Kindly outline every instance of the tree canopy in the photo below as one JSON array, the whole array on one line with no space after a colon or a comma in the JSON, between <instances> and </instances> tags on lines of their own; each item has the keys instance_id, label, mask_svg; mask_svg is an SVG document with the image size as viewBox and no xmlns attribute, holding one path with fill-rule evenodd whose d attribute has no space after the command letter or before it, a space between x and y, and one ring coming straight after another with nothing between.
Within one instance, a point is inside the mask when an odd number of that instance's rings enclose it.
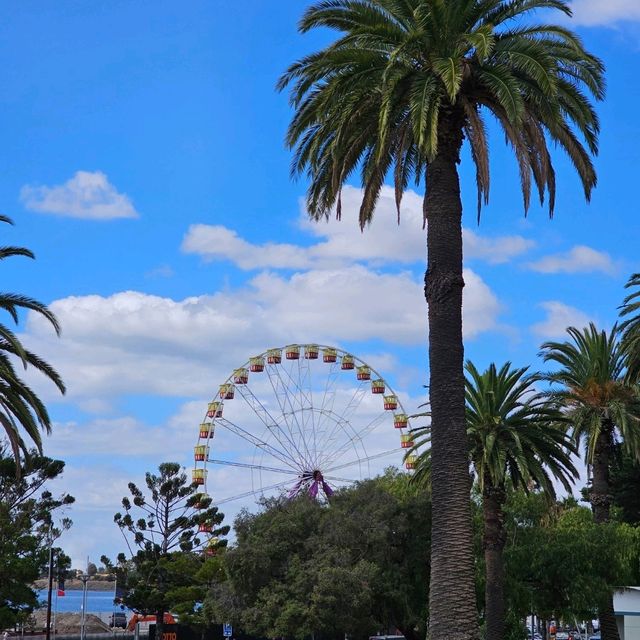
<instances>
[{"instance_id":1,"label":"tree canopy","mask_svg":"<svg viewBox=\"0 0 640 640\"><path fill-rule=\"evenodd\" d=\"M35 450L29 453L30 464L26 466L22 463L19 478L16 473L16 460L0 447L0 628L10 627L23 620L37 606L37 595L32 585L47 569L49 548L65 529L71 526L71 521L64 515L66 507L74 503L74 498L67 494L56 496L46 489L46 484L60 475L64 470L65 462L39 455Z\"/></svg>"},{"instance_id":2,"label":"tree canopy","mask_svg":"<svg viewBox=\"0 0 640 640\"><path fill-rule=\"evenodd\" d=\"M14 456L17 460L21 454L27 455L30 445L24 441L23 432L37 449L38 453L42 454L41 429L48 433L51 429L51 422L47 409L38 396L18 374L14 363L17 358L25 368L33 367L54 383L61 393L65 393L65 386L61 378L53 367L34 353L26 349L20 340L11 329L0 322L0 424L4 430ZM33 311L45 318L53 327L58 335L61 331L55 315L43 303L22 294L0 293L0 309L5 310L16 325L19 321L19 311L26 310ZM11 257L20 256L31 258L36 257L28 248L12 246L2 246L0 250L0 261ZM10 218L0 215L0 223L14 224ZM17 464L16 472L20 473L21 467Z\"/></svg>"},{"instance_id":3,"label":"tree canopy","mask_svg":"<svg viewBox=\"0 0 640 640\"><path fill-rule=\"evenodd\" d=\"M136 612L156 615L156 637L161 638L164 614L179 607L184 615L193 615L197 604L202 601L212 568L204 568L206 556L212 557L227 544L217 537L228 534L229 526L221 526L224 516L211 503L211 499L200 492L197 485L190 483L184 470L176 463L165 462L159 465L158 474L147 472L145 478L148 497L133 482L128 485L131 496L122 499L124 513L115 513L114 521L122 531L129 550L129 555L119 554L116 566L104 555L101 560L108 568L114 571L123 590L122 602Z\"/></svg>"},{"instance_id":4,"label":"tree canopy","mask_svg":"<svg viewBox=\"0 0 640 640\"><path fill-rule=\"evenodd\" d=\"M294 500L271 500L263 503L263 510L257 514L241 513L234 525L238 542L223 556L229 580L216 586L205 606L215 621L231 620L246 632L263 637L303 638L316 633L328 638L343 638L345 633L359 638L390 629L401 629L407 638L416 639L424 635L427 615L426 604L429 570L430 503L428 493L409 486L407 476L389 470L385 476L336 492L328 507L302 496Z\"/></svg>"}]
</instances>

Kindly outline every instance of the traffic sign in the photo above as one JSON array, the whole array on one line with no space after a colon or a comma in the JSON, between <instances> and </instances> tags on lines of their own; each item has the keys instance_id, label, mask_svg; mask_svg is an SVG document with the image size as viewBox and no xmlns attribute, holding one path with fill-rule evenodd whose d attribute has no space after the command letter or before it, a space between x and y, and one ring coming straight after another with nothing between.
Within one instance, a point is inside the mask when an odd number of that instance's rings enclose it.
<instances>
[{"instance_id":1,"label":"traffic sign","mask_svg":"<svg viewBox=\"0 0 640 640\"><path fill-rule=\"evenodd\" d=\"M228 638L232 637L233 633L233 629L231 624L229 623L224 623L223 626L223 637Z\"/></svg>"}]
</instances>

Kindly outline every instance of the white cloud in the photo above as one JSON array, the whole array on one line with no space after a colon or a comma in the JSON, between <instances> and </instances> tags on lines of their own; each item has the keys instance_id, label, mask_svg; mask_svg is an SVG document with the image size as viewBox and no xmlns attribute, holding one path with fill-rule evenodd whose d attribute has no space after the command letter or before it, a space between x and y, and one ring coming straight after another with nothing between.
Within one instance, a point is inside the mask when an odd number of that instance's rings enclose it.
<instances>
[{"instance_id":1,"label":"white cloud","mask_svg":"<svg viewBox=\"0 0 640 640\"><path fill-rule=\"evenodd\" d=\"M243 269L248 270L263 268L286 268L295 269L308 267L311 261L304 248L292 244L274 243L267 243L263 245L254 245L239 237L236 232L220 225L195 224L190 226L184 239L181 247L184 252L200 255L207 261L229 259Z\"/></svg>"},{"instance_id":2,"label":"white cloud","mask_svg":"<svg viewBox=\"0 0 640 640\"><path fill-rule=\"evenodd\" d=\"M530 262L527 266L532 270L542 273L581 273L600 272L610 275L614 275L617 271L616 265L609 254L595 250L589 247L582 245L574 246L569 252L546 256L534 262Z\"/></svg>"},{"instance_id":3,"label":"white cloud","mask_svg":"<svg viewBox=\"0 0 640 640\"><path fill-rule=\"evenodd\" d=\"M535 242L518 235L512 236L506 236L495 238L487 238L479 235L468 229L463 229L465 259L473 258L485 260L491 264L500 264L508 262L515 257L520 255L528 251L535 246Z\"/></svg>"},{"instance_id":4,"label":"white cloud","mask_svg":"<svg viewBox=\"0 0 640 640\"><path fill-rule=\"evenodd\" d=\"M96 418L85 423L78 422L56 423L53 428L52 435L47 441L47 455L65 458L72 456L107 456L117 452L118 459L129 456L149 457L153 460L163 457L169 447L173 452L173 435L180 429L163 427L150 427L131 417L121 416L114 418ZM201 413L205 403L201 401L200 406ZM120 447L114 447L114 443L121 443ZM194 419L192 426L198 423Z\"/></svg>"},{"instance_id":5,"label":"white cloud","mask_svg":"<svg viewBox=\"0 0 640 640\"><path fill-rule=\"evenodd\" d=\"M422 226L422 197L411 190L406 193L403 200L400 225L398 225L393 190L389 187L383 187L372 224L361 233L357 220L362 191L353 187L344 187L342 221L337 221L333 215L325 222L310 221L305 211L301 211L300 227L318 241L308 246L278 243L253 244L242 238L234 231L220 225L195 224L190 226L183 240L181 248L184 252L199 255L206 261L229 260L243 270L264 269L304 269L333 268L353 262L411 264L426 262L426 233ZM485 260L491 263L503 263L528 250L534 243L519 236L484 238L469 230L464 230L465 257Z\"/></svg>"},{"instance_id":6,"label":"white cloud","mask_svg":"<svg viewBox=\"0 0 640 640\"><path fill-rule=\"evenodd\" d=\"M109 181L106 175L99 171L94 172L78 171L73 177L63 184L51 187L26 185L21 189L20 198L26 208L32 211L76 218L99 220L105 220L119 218L137 218L139 215L129 197L125 194L120 194Z\"/></svg>"},{"instance_id":7,"label":"white cloud","mask_svg":"<svg viewBox=\"0 0 640 640\"><path fill-rule=\"evenodd\" d=\"M570 306L558 301L547 301L538 305L546 311L547 317L541 322L532 325L531 330L536 336L546 339L561 339L567 337L566 330L570 325L580 329L588 324L591 318L579 309Z\"/></svg>"},{"instance_id":8,"label":"white cloud","mask_svg":"<svg viewBox=\"0 0 640 640\"><path fill-rule=\"evenodd\" d=\"M374 340L387 344L424 345L427 337L427 312L422 282L409 273L380 273L359 264L337 270L311 270L286 277L270 273L259 273L243 288L179 301L131 291L104 297L95 295L70 297L55 301L50 306L61 322L64 334L57 340L43 319L33 314L28 316L26 343L56 366L67 383L69 401L82 402L85 410L97 405L103 411L105 402L122 394L148 393L173 397L207 397L216 385L251 356L273 346L294 342L315 342L341 345L346 341L359 342ZM473 338L496 327L501 307L497 297L480 277L471 270L465 270L464 329L466 338ZM55 399L51 388L33 379L47 399Z\"/></svg>"},{"instance_id":9,"label":"white cloud","mask_svg":"<svg viewBox=\"0 0 640 640\"><path fill-rule=\"evenodd\" d=\"M640 3L636 0L574 0L571 6L573 13L572 24L588 26L607 25L624 21L640 21Z\"/></svg>"}]
</instances>

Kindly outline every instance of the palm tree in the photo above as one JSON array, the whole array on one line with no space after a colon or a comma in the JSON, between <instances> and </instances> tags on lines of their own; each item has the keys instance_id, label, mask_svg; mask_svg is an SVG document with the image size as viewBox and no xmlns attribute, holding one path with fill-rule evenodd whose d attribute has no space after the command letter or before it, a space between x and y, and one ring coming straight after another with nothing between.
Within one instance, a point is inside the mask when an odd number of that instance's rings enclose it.
<instances>
[{"instance_id":1,"label":"palm tree","mask_svg":"<svg viewBox=\"0 0 640 640\"><path fill-rule=\"evenodd\" d=\"M485 600L486 640L503 640L505 629L504 580L503 552L506 540L503 509L509 490L540 490L551 500L555 499L554 478L567 490L571 490L572 479L579 475L570 456L576 451L564 427L562 414L540 393L535 392L533 385L539 377L527 374L527 368L512 368L508 361L499 370L493 363L481 374L469 360L466 364L466 415L468 458L472 466L482 501L483 525L483 543L486 573ZM431 450L426 448L418 455L418 463L414 480L422 484L430 483L431 472ZM430 426L416 430L416 447L421 448L430 441Z\"/></svg>"},{"instance_id":2,"label":"palm tree","mask_svg":"<svg viewBox=\"0 0 640 640\"><path fill-rule=\"evenodd\" d=\"M55 384L61 393L65 393L65 386L57 372L46 362L24 347L18 337L5 325L0 322L0 423L4 429L15 458L19 460L21 452L28 458L28 446L25 442L22 434L23 430L42 455L41 429L48 433L51 429L51 421L46 408L35 392L20 378L15 367L16 360L26 369L30 366L40 371ZM19 324L19 310L31 310L45 317L52 325L59 336L60 330L57 320L51 311L43 304L27 296L10 293L0 293L0 308L8 313L16 324ZM34 253L23 247L6 246L0 248L0 260L15 256L34 258ZM11 219L5 216L0 216L0 222L13 224ZM16 469L20 470L20 465L16 465Z\"/></svg>"},{"instance_id":3,"label":"palm tree","mask_svg":"<svg viewBox=\"0 0 640 640\"><path fill-rule=\"evenodd\" d=\"M548 394L563 410L571 425L573 439L576 445L584 444L585 460L591 470L592 478L588 494L596 523L607 523L610 518L611 495L610 470L616 441L621 440L624 448L635 457L640 456L640 396L636 387L625 380L625 353L621 346L619 330L615 327L609 332L599 330L591 323L581 331L571 326L567 330L571 340L560 342L548 342L542 345L541 355L545 361L558 365L558 370L545 376L546 380L561 386ZM601 607L599 614L603 640L619 640L613 607L613 595Z\"/></svg>"},{"instance_id":4,"label":"palm tree","mask_svg":"<svg viewBox=\"0 0 640 640\"><path fill-rule=\"evenodd\" d=\"M627 379L637 381L640 379L640 273L632 274L624 288L635 288L635 291L626 296L620 311L621 318L628 317L621 323L620 328L623 332L622 345L627 357Z\"/></svg>"},{"instance_id":5,"label":"palm tree","mask_svg":"<svg viewBox=\"0 0 640 640\"><path fill-rule=\"evenodd\" d=\"M534 185L541 202L548 195L549 213L553 214L556 181L548 145L550 141L567 153L589 198L597 178L589 155L597 152L598 121L588 94L600 100L604 93L603 66L569 29L536 22L536 9L553 9L570 16L567 0L320 0L307 9L299 25L302 33L322 26L340 32L337 41L291 65L278 84L280 89L288 87L295 112L286 139L295 152L292 172L308 174L307 210L313 220L341 213L341 188L357 169L364 189L358 220L362 229L370 222L386 175L394 176L397 210L410 179L425 181L424 215L427 226L428 261L424 289L428 306L433 462L433 518L430 597L430 637L463 640L477 637L465 423L462 324L462 209L458 171L463 140L467 138L476 170L478 208L488 201L490 181L485 113L494 117L514 151L518 163L525 210L529 207L531 189Z\"/></svg>"}]
</instances>

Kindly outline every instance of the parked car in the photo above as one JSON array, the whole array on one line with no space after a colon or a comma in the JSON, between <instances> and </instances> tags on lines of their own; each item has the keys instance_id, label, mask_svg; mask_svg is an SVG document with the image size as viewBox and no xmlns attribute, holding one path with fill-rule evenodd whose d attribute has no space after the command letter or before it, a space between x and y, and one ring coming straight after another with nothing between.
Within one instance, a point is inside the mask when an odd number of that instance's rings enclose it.
<instances>
[{"instance_id":1,"label":"parked car","mask_svg":"<svg viewBox=\"0 0 640 640\"><path fill-rule=\"evenodd\" d=\"M127 620L126 613L122 612L114 612L110 618L109 626L113 628L117 628L115 627L126 629L127 625Z\"/></svg>"}]
</instances>

